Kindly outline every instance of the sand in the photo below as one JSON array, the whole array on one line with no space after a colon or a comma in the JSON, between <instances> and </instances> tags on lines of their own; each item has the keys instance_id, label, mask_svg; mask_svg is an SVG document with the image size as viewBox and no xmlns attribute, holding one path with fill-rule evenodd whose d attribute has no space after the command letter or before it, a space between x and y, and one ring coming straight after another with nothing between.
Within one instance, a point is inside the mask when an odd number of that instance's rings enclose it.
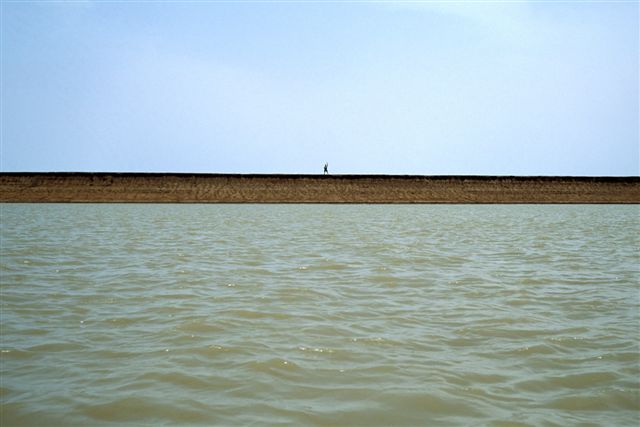
<instances>
[{"instance_id":1,"label":"sand","mask_svg":"<svg viewBox=\"0 0 640 427\"><path fill-rule=\"evenodd\" d=\"M380 175L272 175L147 173L17 173L0 173L0 202L131 202L258 203L640 203L640 177L560 177L492 176L414 176Z\"/></svg>"}]
</instances>

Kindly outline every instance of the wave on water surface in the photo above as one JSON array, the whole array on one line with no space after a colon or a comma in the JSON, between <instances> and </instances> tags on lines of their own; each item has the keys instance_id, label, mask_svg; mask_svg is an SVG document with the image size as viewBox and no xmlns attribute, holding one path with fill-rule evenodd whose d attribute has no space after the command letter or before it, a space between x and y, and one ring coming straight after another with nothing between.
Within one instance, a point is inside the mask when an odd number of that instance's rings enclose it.
<instances>
[{"instance_id":1,"label":"wave on water surface","mask_svg":"<svg viewBox=\"0 0 640 427\"><path fill-rule=\"evenodd\" d=\"M1 205L2 341L0 350L2 425L245 425L569 425L636 426L640 421L639 289L640 241L639 206L557 206L185 205Z\"/></svg>"}]
</instances>

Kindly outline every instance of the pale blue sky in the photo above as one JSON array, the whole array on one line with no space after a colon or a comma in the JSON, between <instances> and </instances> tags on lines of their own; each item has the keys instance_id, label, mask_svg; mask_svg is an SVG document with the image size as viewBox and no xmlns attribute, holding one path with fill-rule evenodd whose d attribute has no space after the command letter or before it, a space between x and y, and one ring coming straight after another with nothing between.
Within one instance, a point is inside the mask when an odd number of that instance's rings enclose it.
<instances>
[{"instance_id":1,"label":"pale blue sky","mask_svg":"<svg viewBox=\"0 0 640 427\"><path fill-rule=\"evenodd\" d=\"M111 171L273 173L320 173L326 160L332 173L554 175L640 175L638 58L639 2L393 2L112 2L2 2L2 139L0 166L1 171Z\"/></svg>"}]
</instances>

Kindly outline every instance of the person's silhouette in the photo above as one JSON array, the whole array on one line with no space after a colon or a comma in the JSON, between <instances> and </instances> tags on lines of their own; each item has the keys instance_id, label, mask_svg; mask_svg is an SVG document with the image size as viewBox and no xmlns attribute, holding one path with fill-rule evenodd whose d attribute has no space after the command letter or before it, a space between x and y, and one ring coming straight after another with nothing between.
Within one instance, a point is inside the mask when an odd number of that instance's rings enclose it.
<instances>
[{"instance_id":1,"label":"person's silhouette","mask_svg":"<svg viewBox=\"0 0 640 427\"><path fill-rule=\"evenodd\" d=\"M328 174L328 163L325 163L324 166L324 174Z\"/></svg>"}]
</instances>

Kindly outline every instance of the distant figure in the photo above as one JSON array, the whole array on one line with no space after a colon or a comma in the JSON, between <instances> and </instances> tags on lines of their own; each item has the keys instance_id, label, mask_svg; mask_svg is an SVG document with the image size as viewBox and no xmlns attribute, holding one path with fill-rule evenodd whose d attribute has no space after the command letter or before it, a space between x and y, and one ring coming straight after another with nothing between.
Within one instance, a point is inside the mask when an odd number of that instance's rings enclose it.
<instances>
[{"instance_id":1,"label":"distant figure","mask_svg":"<svg viewBox=\"0 0 640 427\"><path fill-rule=\"evenodd\" d=\"M328 163L325 163L324 166L324 173L325 175L329 173L328 170Z\"/></svg>"}]
</instances>

